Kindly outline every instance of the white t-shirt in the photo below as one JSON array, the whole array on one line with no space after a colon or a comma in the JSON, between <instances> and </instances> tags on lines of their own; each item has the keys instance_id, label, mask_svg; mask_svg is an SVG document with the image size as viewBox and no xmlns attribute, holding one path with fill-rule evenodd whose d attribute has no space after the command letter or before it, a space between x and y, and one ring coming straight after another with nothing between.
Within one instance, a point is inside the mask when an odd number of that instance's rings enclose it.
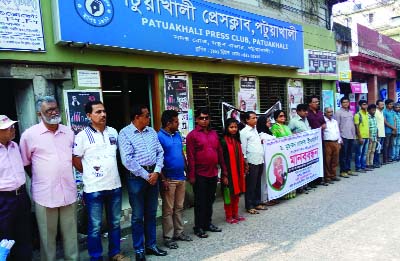
<instances>
[{"instance_id":1,"label":"white t-shirt","mask_svg":"<svg viewBox=\"0 0 400 261\"><path fill-rule=\"evenodd\" d=\"M83 174L84 192L89 193L100 191L115 189L121 187L121 183L118 170L116 154L117 150L117 142L118 134L115 129L107 126L102 134L91 126L90 125L76 135L73 151L73 155L82 158Z\"/></svg>"}]
</instances>

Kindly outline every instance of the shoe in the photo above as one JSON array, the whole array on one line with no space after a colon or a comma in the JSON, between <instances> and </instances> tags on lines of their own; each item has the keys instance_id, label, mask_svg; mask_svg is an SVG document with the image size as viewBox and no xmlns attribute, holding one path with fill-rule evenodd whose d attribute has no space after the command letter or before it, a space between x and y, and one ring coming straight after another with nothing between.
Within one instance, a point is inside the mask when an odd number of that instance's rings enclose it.
<instances>
[{"instance_id":1,"label":"shoe","mask_svg":"<svg viewBox=\"0 0 400 261\"><path fill-rule=\"evenodd\" d=\"M366 169L360 169L359 172L362 173L366 173Z\"/></svg>"},{"instance_id":2,"label":"shoe","mask_svg":"<svg viewBox=\"0 0 400 261\"><path fill-rule=\"evenodd\" d=\"M309 191L313 189L308 185L304 188L306 191Z\"/></svg>"},{"instance_id":3,"label":"shoe","mask_svg":"<svg viewBox=\"0 0 400 261\"><path fill-rule=\"evenodd\" d=\"M327 186L328 186L330 185L326 182L321 182L320 185Z\"/></svg>"},{"instance_id":4,"label":"shoe","mask_svg":"<svg viewBox=\"0 0 400 261\"><path fill-rule=\"evenodd\" d=\"M373 169L368 167L363 170L367 171L373 171Z\"/></svg>"},{"instance_id":5,"label":"shoe","mask_svg":"<svg viewBox=\"0 0 400 261\"><path fill-rule=\"evenodd\" d=\"M183 231L180 235L176 236L173 237L174 240L185 241L193 241L193 240L190 236L186 235Z\"/></svg>"},{"instance_id":6,"label":"shoe","mask_svg":"<svg viewBox=\"0 0 400 261\"><path fill-rule=\"evenodd\" d=\"M345 172L341 172L340 175L341 177L345 178L349 178L348 174Z\"/></svg>"},{"instance_id":7,"label":"shoe","mask_svg":"<svg viewBox=\"0 0 400 261\"><path fill-rule=\"evenodd\" d=\"M203 229L199 228L194 228L194 234L200 238L207 238L208 236L208 235Z\"/></svg>"},{"instance_id":8,"label":"shoe","mask_svg":"<svg viewBox=\"0 0 400 261\"><path fill-rule=\"evenodd\" d=\"M246 219L246 218L242 216L238 216L240 215L233 217L235 219L239 222L247 220Z\"/></svg>"},{"instance_id":9,"label":"shoe","mask_svg":"<svg viewBox=\"0 0 400 261\"><path fill-rule=\"evenodd\" d=\"M160 249L156 246L152 246L154 247L150 247L146 248L145 253L148 255L162 256L166 256L167 255L167 251L165 251L161 249Z\"/></svg>"},{"instance_id":10,"label":"shoe","mask_svg":"<svg viewBox=\"0 0 400 261\"><path fill-rule=\"evenodd\" d=\"M221 229L216 226L212 224L211 223L207 229L205 229L206 231L215 232L222 232L222 229Z\"/></svg>"},{"instance_id":11,"label":"shoe","mask_svg":"<svg viewBox=\"0 0 400 261\"><path fill-rule=\"evenodd\" d=\"M267 210L268 208L264 205L260 205L262 204L258 205L254 208L257 210Z\"/></svg>"},{"instance_id":12,"label":"shoe","mask_svg":"<svg viewBox=\"0 0 400 261\"><path fill-rule=\"evenodd\" d=\"M331 180L325 182L329 184L333 184L335 183Z\"/></svg>"},{"instance_id":13,"label":"shoe","mask_svg":"<svg viewBox=\"0 0 400 261\"><path fill-rule=\"evenodd\" d=\"M314 188L318 187L314 184L310 184L309 187Z\"/></svg>"},{"instance_id":14,"label":"shoe","mask_svg":"<svg viewBox=\"0 0 400 261\"><path fill-rule=\"evenodd\" d=\"M144 261L146 260L144 252L138 252L140 253L136 253L135 258L136 261Z\"/></svg>"},{"instance_id":15,"label":"shoe","mask_svg":"<svg viewBox=\"0 0 400 261\"><path fill-rule=\"evenodd\" d=\"M380 168L382 166L378 165L374 165L374 168Z\"/></svg>"},{"instance_id":16,"label":"shoe","mask_svg":"<svg viewBox=\"0 0 400 261\"><path fill-rule=\"evenodd\" d=\"M168 247L170 249L177 249L179 247L177 243L173 240L169 238L170 239L165 239L164 244L164 246Z\"/></svg>"},{"instance_id":17,"label":"shoe","mask_svg":"<svg viewBox=\"0 0 400 261\"><path fill-rule=\"evenodd\" d=\"M226 222L230 224L237 224L239 221L237 219L231 218L226 218Z\"/></svg>"},{"instance_id":18,"label":"shoe","mask_svg":"<svg viewBox=\"0 0 400 261\"><path fill-rule=\"evenodd\" d=\"M340 178L336 177L334 177L330 180L335 181L340 181Z\"/></svg>"},{"instance_id":19,"label":"shoe","mask_svg":"<svg viewBox=\"0 0 400 261\"><path fill-rule=\"evenodd\" d=\"M358 174L351 171L348 171L347 174L353 176L358 176ZM360 170L355 170L356 172Z\"/></svg>"}]
</instances>

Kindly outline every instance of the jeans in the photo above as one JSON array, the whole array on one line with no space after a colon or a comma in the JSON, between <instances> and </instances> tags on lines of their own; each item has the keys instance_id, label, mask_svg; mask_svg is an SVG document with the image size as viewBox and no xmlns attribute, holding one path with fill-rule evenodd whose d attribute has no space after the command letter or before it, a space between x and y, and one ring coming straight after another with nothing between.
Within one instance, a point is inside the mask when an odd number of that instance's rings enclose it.
<instances>
[{"instance_id":1,"label":"jeans","mask_svg":"<svg viewBox=\"0 0 400 261\"><path fill-rule=\"evenodd\" d=\"M101 227L103 210L103 206L105 207L107 219L109 246L108 254L110 258L120 252L120 244L121 232L120 228L121 212L121 202L122 192L121 188L117 188L118 189L100 191L89 193L84 193L84 198L88 212L88 251L91 259L96 260L101 257L103 252L101 240Z\"/></svg>"},{"instance_id":2,"label":"jeans","mask_svg":"<svg viewBox=\"0 0 400 261\"><path fill-rule=\"evenodd\" d=\"M136 253L144 252L144 246L148 247L152 247L156 246L156 216L158 205L159 184L151 185L144 179L130 174L127 181L129 197L129 201L132 209L131 225L132 229L132 235L133 247Z\"/></svg>"},{"instance_id":3,"label":"jeans","mask_svg":"<svg viewBox=\"0 0 400 261\"><path fill-rule=\"evenodd\" d=\"M400 136L398 133L397 136L394 136L393 141L393 149L392 158L393 160L397 160L399 159L400 145Z\"/></svg>"},{"instance_id":4,"label":"jeans","mask_svg":"<svg viewBox=\"0 0 400 261\"><path fill-rule=\"evenodd\" d=\"M378 151L379 150L375 150L374 158L373 163L374 165L379 166L381 165L380 156L380 155L383 150L383 148L385 137L379 137L378 139L378 143L380 143L381 147L382 148ZM378 147L378 144L377 145Z\"/></svg>"},{"instance_id":5,"label":"jeans","mask_svg":"<svg viewBox=\"0 0 400 261\"><path fill-rule=\"evenodd\" d=\"M353 143L354 140L353 139L349 139L343 138L342 137L343 143L341 147L339 156L340 168L340 172L346 172L351 170L352 151Z\"/></svg>"},{"instance_id":6,"label":"jeans","mask_svg":"<svg viewBox=\"0 0 400 261\"><path fill-rule=\"evenodd\" d=\"M365 169L366 167L366 158L368 150L369 138L364 138L362 143L361 145L357 139L356 143L355 160L355 166L356 170L361 169Z\"/></svg>"}]
</instances>

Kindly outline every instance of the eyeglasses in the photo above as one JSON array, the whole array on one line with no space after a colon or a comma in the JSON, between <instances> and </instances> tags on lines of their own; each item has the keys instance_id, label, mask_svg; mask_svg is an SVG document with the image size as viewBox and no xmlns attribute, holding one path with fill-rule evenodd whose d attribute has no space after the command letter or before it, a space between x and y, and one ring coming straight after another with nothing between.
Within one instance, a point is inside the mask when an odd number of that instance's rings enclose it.
<instances>
[{"instance_id":1,"label":"eyeglasses","mask_svg":"<svg viewBox=\"0 0 400 261\"><path fill-rule=\"evenodd\" d=\"M152 116L149 114L143 114L145 115L141 114L143 115L139 115L145 117L146 118L150 118Z\"/></svg>"},{"instance_id":2,"label":"eyeglasses","mask_svg":"<svg viewBox=\"0 0 400 261\"><path fill-rule=\"evenodd\" d=\"M206 121L210 119L209 118L208 115L207 117L198 117L199 121L200 120Z\"/></svg>"},{"instance_id":3,"label":"eyeglasses","mask_svg":"<svg viewBox=\"0 0 400 261\"><path fill-rule=\"evenodd\" d=\"M57 107L55 108L50 108L45 111L46 115L47 114L59 113L59 108Z\"/></svg>"}]
</instances>

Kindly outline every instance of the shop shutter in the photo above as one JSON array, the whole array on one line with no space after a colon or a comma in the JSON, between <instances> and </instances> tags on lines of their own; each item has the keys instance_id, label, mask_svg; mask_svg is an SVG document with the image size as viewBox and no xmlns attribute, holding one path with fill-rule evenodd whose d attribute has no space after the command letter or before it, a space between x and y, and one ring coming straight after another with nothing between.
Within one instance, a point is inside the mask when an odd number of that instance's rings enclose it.
<instances>
[{"instance_id":1,"label":"shop shutter","mask_svg":"<svg viewBox=\"0 0 400 261\"><path fill-rule=\"evenodd\" d=\"M315 95L318 97L321 102L322 96L322 81L316 80L303 80L304 92L304 101L307 103L310 96Z\"/></svg>"},{"instance_id":2,"label":"shop shutter","mask_svg":"<svg viewBox=\"0 0 400 261\"><path fill-rule=\"evenodd\" d=\"M230 75L208 74L199 74L195 73L197 74L192 74L192 78L194 111L200 107L206 107L209 109L211 118L210 125L216 131L221 134L222 132L222 123L221 119L222 115L221 108L221 103L224 102L234 105L234 77Z\"/></svg>"},{"instance_id":3,"label":"shop shutter","mask_svg":"<svg viewBox=\"0 0 400 261\"><path fill-rule=\"evenodd\" d=\"M274 105L277 101L281 101L283 109L286 111L287 105L287 96L286 79L265 77L260 77L259 80L260 105L260 112L264 112Z\"/></svg>"}]
</instances>

